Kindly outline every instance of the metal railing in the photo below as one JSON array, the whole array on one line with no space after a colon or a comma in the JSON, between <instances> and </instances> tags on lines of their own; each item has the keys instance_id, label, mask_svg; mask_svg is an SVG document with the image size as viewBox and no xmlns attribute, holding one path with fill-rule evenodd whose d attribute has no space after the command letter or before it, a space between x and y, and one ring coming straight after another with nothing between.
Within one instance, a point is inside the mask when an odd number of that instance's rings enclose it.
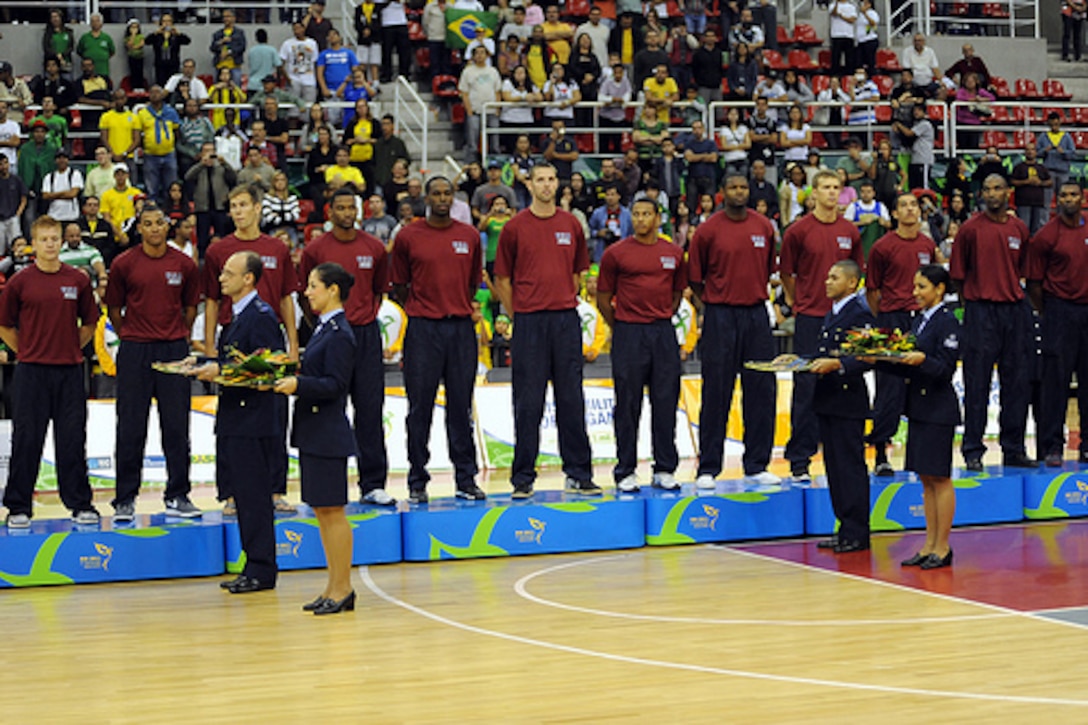
<instances>
[{"instance_id":1,"label":"metal railing","mask_svg":"<svg viewBox=\"0 0 1088 725\"><path fill-rule=\"evenodd\" d=\"M425 174L429 171L428 158L428 150L430 108L407 79L399 75L393 85L393 114L402 137L406 136L420 147L420 173Z\"/></svg>"},{"instance_id":2,"label":"metal railing","mask_svg":"<svg viewBox=\"0 0 1088 725\"><path fill-rule=\"evenodd\" d=\"M980 141L985 141L985 132L994 131L1002 133L1020 132L1036 134L1049 131L1045 118L1048 111L1060 109L1064 117L1067 110L1088 108L1084 103L1049 101L1042 101L1035 103L1027 103L1023 101L1006 100L989 102L991 108L1023 109L1022 118L1018 119L1011 117L1006 121L985 120L980 125L956 123L957 109L974 105L975 101L956 101L949 106L950 128L950 148L949 153L952 157L961 152L967 153L977 151L985 146L963 149L958 147L958 137L961 130L980 133ZM1009 143L1004 149L1018 148ZM1088 141L1088 129L1085 129L1086 135L1085 140ZM1070 119L1066 118L1063 122L1068 124ZM1079 145L1077 151L1085 151ZM1040 111L1038 117L1032 112ZM1078 119L1074 118L1072 122L1076 123Z\"/></svg>"},{"instance_id":3,"label":"metal railing","mask_svg":"<svg viewBox=\"0 0 1088 725\"><path fill-rule=\"evenodd\" d=\"M932 11L930 0L910 0L893 10L890 2L885 5L885 42L889 44L894 37L920 32L926 35L943 34L954 24L978 29L980 35L990 34L990 29L1009 37L1040 38L1040 21L1039 0L1003 0L999 2L988 0L963 0L936 3L936 12ZM999 12L987 16L984 9L988 6ZM977 8L977 12L972 15L971 8ZM965 13L955 12L966 9Z\"/></svg>"}]
</instances>

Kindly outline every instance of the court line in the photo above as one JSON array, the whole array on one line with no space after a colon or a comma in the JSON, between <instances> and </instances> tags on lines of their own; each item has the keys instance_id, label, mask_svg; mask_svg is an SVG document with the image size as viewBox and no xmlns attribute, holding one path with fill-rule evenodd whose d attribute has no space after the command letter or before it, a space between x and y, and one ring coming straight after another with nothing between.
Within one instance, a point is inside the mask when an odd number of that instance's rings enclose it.
<instances>
[{"instance_id":1,"label":"court line","mask_svg":"<svg viewBox=\"0 0 1088 725\"><path fill-rule=\"evenodd\" d=\"M861 575L833 570L775 557L767 554L761 554L735 548L725 545L710 545L714 548L746 557L770 561L807 571L823 572L831 575L908 592L918 593L926 596L956 603L973 605L1011 616L1024 618L1046 623L1063 625L1081 630L1088 629L1088 625L1038 615L1033 611L1022 611L982 601L935 592Z\"/></svg>"},{"instance_id":2,"label":"court line","mask_svg":"<svg viewBox=\"0 0 1088 725\"><path fill-rule=\"evenodd\" d=\"M521 597L539 605L585 614L640 621L721 625L750 625L802 627L884 626L944 623L1006 618L1013 616L1007 613L997 613L941 617L921 617L888 619L844 620L726 619L636 614L577 606L542 598L529 592L527 588L529 582L538 577L572 567L624 558L630 554L622 554L564 563L536 571L521 578L515 583L514 590Z\"/></svg>"},{"instance_id":3,"label":"court line","mask_svg":"<svg viewBox=\"0 0 1088 725\"><path fill-rule=\"evenodd\" d=\"M534 639L483 628L457 621L402 600L384 591L370 576L369 567L363 566L358 569L363 582L371 592L386 602L438 623L467 632L525 645L621 663L774 682L891 694L1037 705L1057 705L1088 708L1088 701L1053 698L947 691L867 684L763 673L628 656Z\"/></svg>"}]
</instances>

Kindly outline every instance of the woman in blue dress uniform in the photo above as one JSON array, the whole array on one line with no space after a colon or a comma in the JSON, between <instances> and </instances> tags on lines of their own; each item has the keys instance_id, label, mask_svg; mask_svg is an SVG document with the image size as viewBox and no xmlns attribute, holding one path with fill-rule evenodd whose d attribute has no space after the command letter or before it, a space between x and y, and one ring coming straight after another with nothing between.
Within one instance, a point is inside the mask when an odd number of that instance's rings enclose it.
<instances>
[{"instance_id":1,"label":"woman in blue dress uniform","mask_svg":"<svg viewBox=\"0 0 1088 725\"><path fill-rule=\"evenodd\" d=\"M923 484L926 522L926 540L923 548L901 565L931 569L951 566L953 556L949 536L955 511L955 494L951 476L952 451L955 428L962 420L959 402L951 382L960 354L961 323L942 302L953 284L949 272L939 265L931 264L920 268L915 276L913 294L921 308L914 318L913 331L916 336L916 350L907 354L897 363L879 363L878 368L907 378L906 414L909 420L905 468L918 474Z\"/></svg>"},{"instance_id":2,"label":"woman in blue dress uniform","mask_svg":"<svg viewBox=\"0 0 1088 725\"><path fill-rule=\"evenodd\" d=\"M314 313L320 317L320 321L305 350L299 375L276 382L275 392L297 395L290 442L300 450L302 499L315 510L328 567L328 582L323 593L302 608L319 616L354 610L355 598L350 579L354 535L344 512L347 501L347 458L356 453L355 439L345 411L353 370L355 338L344 314L343 302L349 295L354 279L337 263L323 263L310 273L305 294Z\"/></svg>"}]
</instances>

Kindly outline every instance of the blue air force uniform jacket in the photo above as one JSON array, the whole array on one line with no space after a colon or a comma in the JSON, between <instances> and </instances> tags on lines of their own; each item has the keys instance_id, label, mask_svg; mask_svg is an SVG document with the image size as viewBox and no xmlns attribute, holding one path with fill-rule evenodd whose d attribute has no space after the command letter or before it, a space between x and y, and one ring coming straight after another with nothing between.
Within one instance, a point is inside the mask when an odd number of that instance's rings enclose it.
<instances>
[{"instance_id":1,"label":"blue air force uniform jacket","mask_svg":"<svg viewBox=\"0 0 1088 725\"><path fill-rule=\"evenodd\" d=\"M251 438L275 438L282 435L278 406L286 404L277 393L248 388L220 386L215 431L220 436ZM227 350L232 347L248 355L260 349L277 350L283 347L283 334L273 308L256 296L231 322L221 334L219 350L220 365L230 361Z\"/></svg>"},{"instance_id":2,"label":"blue air force uniform jacket","mask_svg":"<svg viewBox=\"0 0 1088 725\"><path fill-rule=\"evenodd\" d=\"M343 311L322 324L307 345L298 379L291 437L292 445L308 454L336 458L356 455L356 441L346 414L346 401L353 375L356 342L352 330Z\"/></svg>"},{"instance_id":3,"label":"blue air force uniform jacket","mask_svg":"<svg viewBox=\"0 0 1088 725\"><path fill-rule=\"evenodd\" d=\"M842 358L842 370L818 377L815 387L812 410L819 415L856 419L868 419L871 415L868 389L862 375L870 366L852 358ZM832 357L831 353L838 349L851 329L874 324L876 320L858 295L845 304L836 315L833 310L826 315L820 333L817 357Z\"/></svg>"},{"instance_id":4,"label":"blue air force uniform jacket","mask_svg":"<svg viewBox=\"0 0 1088 725\"><path fill-rule=\"evenodd\" d=\"M961 324L950 309L942 305L932 316L927 324L916 335L916 348L926 354L924 362L917 367L891 363L879 363L879 369L906 378L907 388L906 414L910 421L943 425L959 425L962 421L959 401L952 384L952 379L960 356ZM921 313L916 313L915 330L921 321Z\"/></svg>"}]
</instances>

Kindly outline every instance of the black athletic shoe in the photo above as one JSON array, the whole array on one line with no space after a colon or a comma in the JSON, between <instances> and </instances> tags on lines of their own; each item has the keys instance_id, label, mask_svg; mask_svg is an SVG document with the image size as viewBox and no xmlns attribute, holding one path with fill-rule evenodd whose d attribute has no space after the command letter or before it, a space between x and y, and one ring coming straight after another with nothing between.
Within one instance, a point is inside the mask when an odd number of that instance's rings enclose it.
<instances>
[{"instance_id":1,"label":"black athletic shoe","mask_svg":"<svg viewBox=\"0 0 1088 725\"><path fill-rule=\"evenodd\" d=\"M580 481L568 476L565 482L565 492L589 496L599 496L603 493L602 489L591 481Z\"/></svg>"},{"instance_id":2,"label":"black athletic shoe","mask_svg":"<svg viewBox=\"0 0 1088 725\"><path fill-rule=\"evenodd\" d=\"M409 491L408 501L413 504L425 504L429 502L429 497L426 491L422 489L414 489Z\"/></svg>"},{"instance_id":3,"label":"black athletic shoe","mask_svg":"<svg viewBox=\"0 0 1088 725\"><path fill-rule=\"evenodd\" d=\"M473 485L469 487L462 488L458 487L456 491L456 497L462 499L476 501L481 501L486 500L487 497L485 492L481 490L478 486Z\"/></svg>"}]
</instances>

